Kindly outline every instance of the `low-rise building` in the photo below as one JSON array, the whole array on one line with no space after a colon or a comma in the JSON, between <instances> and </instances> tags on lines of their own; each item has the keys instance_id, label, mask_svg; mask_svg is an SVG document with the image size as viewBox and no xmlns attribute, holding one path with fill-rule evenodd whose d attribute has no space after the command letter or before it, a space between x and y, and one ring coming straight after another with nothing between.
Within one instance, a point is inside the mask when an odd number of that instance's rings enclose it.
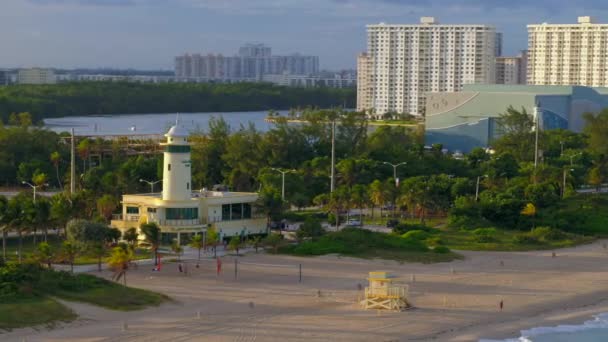
<instances>
[{"instance_id":1,"label":"low-rise building","mask_svg":"<svg viewBox=\"0 0 608 342\"><path fill-rule=\"evenodd\" d=\"M31 68L27 69L20 69L18 73L18 84L55 84L57 81L54 71L52 69L38 68Z\"/></svg>"},{"instance_id":2,"label":"low-rise building","mask_svg":"<svg viewBox=\"0 0 608 342\"><path fill-rule=\"evenodd\" d=\"M489 147L494 139L500 135L500 129L495 120L511 106L517 110L525 109L529 114L539 112L539 125L543 130L561 128L580 133L585 125L583 113L596 113L608 107L608 88L595 88L579 86L542 86L520 85L465 85L462 92L448 92L428 93L426 106L425 143L429 145L439 143L451 151L467 152L476 147Z\"/></svg>"},{"instance_id":3,"label":"low-rise building","mask_svg":"<svg viewBox=\"0 0 608 342\"><path fill-rule=\"evenodd\" d=\"M162 193L134 194L122 195L122 214L116 215L111 222L112 226L124 231L132 227L137 228L143 223L156 223L161 229L163 242L167 243L175 239L182 243L194 234L205 233L209 227L214 227L219 234L221 239L232 236L247 236L253 234L263 234L267 232L267 223L264 215L256 210L257 193L253 193L222 191L209 191L205 189L198 191L192 190L191 175L190 145L188 141L189 132L177 122L166 135L167 141L161 144L164 148L163 183Z\"/></svg>"}]
</instances>

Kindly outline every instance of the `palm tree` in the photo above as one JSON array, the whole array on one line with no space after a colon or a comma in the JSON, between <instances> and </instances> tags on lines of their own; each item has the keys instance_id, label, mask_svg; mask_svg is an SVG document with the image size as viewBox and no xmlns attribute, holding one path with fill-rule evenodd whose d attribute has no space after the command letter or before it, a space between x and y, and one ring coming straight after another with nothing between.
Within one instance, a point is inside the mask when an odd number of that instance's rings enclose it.
<instances>
[{"instance_id":1,"label":"palm tree","mask_svg":"<svg viewBox=\"0 0 608 342\"><path fill-rule=\"evenodd\" d=\"M156 223L142 223L140 226L140 230L145 237L145 241L149 243L154 253L155 265L158 265L158 249L160 245L161 237L161 231Z\"/></svg>"},{"instance_id":2,"label":"palm tree","mask_svg":"<svg viewBox=\"0 0 608 342\"><path fill-rule=\"evenodd\" d=\"M107 221L112 217L112 214L117 207L116 199L112 195L106 194L97 200L97 209L100 215Z\"/></svg>"},{"instance_id":3,"label":"palm tree","mask_svg":"<svg viewBox=\"0 0 608 342\"><path fill-rule=\"evenodd\" d=\"M372 218L373 216L373 210L375 206L380 206L380 215L382 218L382 207L386 201L386 192L384 188L384 184L379 180L374 180L369 187L369 194L370 200L372 204Z\"/></svg>"},{"instance_id":4,"label":"palm tree","mask_svg":"<svg viewBox=\"0 0 608 342\"><path fill-rule=\"evenodd\" d=\"M91 147L91 143L90 140L85 138L85 139L80 142L77 147L77 152L82 160L83 160L83 174L86 170L86 163L89 156Z\"/></svg>"},{"instance_id":5,"label":"palm tree","mask_svg":"<svg viewBox=\"0 0 608 342\"><path fill-rule=\"evenodd\" d=\"M71 272L73 273L74 266L74 262L76 257L79 253L80 252L80 248L78 244L73 241L67 240L63 242L62 247L60 253L63 259L69 262Z\"/></svg>"},{"instance_id":6,"label":"palm tree","mask_svg":"<svg viewBox=\"0 0 608 342\"><path fill-rule=\"evenodd\" d=\"M214 253L214 257L217 257L217 253L216 253L218 241L219 239L219 235L215 227L209 227L207 231L207 237L208 243L212 246Z\"/></svg>"},{"instance_id":7,"label":"palm tree","mask_svg":"<svg viewBox=\"0 0 608 342\"><path fill-rule=\"evenodd\" d=\"M193 237L192 238L189 244L189 246L198 250L198 261L196 266L198 269L199 265L201 256L201 250L204 246L203 236L199 234L198 234Z\"/></svg>"},{"instance_id":8,"label":"palm tree","mask_svg":"<svg viewBox=\"0 0 608 342\"><path fill-rule=\"evenodd\" d=\"M361 184L356 184L358 185L353 186L351 193L353 203L358 207L359 211L359 220L361 227L363 224L363 208L365 204L367 201L367 190L366 186Z\"/></svg>"},{"instance_id":9,"label":"palm tree","mask_svg":"<svg viewBox=\"0 0 608 342\"><path fill-rule=\"evenodd\" d=\"M123 235L123 239L128 242L132 250L134 250L137 243L138 237L138 233L136 228L132 227L125 231Z\"/></svg>"},{"instance_id":10,"label":"palm tree","mask_svg":"<svg viewBox=\"0 0 608 342\"><path fill-rule=\"evenodd\" d=\"M63 189L63 184L60 178L59 173L59 165L61 161L61 156L59 152L55 151L51 153L50 158L51 161L55 168L57 180L60 189Z\"/></svg>"},{"instance_id":11,"label":"palm tree","mask_svg":"<svg viewBox=\"0 0 608 342\"><path fill-rule=\"evenodd\" d=\"M112 278L114 281L118 282L122 276L123 279L123 283L126 288L127 284L127 280L126 277L130 262L132 258L132 255L129 250L121 247L116 247L112 249L112 252L108 260L108 265L114 270L114 274Z\"/></svg>"},{"instance_id":12,"label":"palm tree","mask_svg":"<svg viewBox=\"0 0 608 342\"><path fill-rule=\"evenodd\" d=\"M8 201L5 196L0 196L0 229L2 232L2 259L6 261L6 243L8 231L8 225L10 221L8 207Z\"/></svg>"},{"instance_id":13,"label":"palm tree","mask_svg":"<svg viewBox=\"0 0 608 342\"><path fill-rule=\"evenodd\" d=\"M171 247L172 251L177 254L178 260L179 262L181 259L181 255L183 251L183 249L177 240L178 239L174 239L172 242Z\"/></svg>"}]
</instances>

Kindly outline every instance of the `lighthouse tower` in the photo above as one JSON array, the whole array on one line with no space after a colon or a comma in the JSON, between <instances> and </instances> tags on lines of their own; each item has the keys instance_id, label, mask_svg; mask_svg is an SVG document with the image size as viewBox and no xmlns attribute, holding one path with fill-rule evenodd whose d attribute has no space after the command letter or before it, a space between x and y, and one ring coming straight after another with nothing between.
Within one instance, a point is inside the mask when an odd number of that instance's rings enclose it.
<instances>
[{"instance_id":1,"label":"lighthouse tower","mask_svg":"<svg viewBox=\"0 0 608 342\"><path fill-rule=\"evenodd\" d=\"M168 201L181 201L191 199L191 149L188 140L189 133L181 124L178 119L176 122L165 135L167 139L166 143L161 143L164 148L163 185L162 199Z\"/></svg>"}]
</instances>

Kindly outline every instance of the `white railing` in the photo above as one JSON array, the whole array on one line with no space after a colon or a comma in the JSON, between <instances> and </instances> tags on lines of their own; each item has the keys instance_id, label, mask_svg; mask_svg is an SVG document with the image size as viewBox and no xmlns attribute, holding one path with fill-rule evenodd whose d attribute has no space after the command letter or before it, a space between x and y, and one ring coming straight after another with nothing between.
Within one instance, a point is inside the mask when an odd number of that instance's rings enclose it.
<instances>
[{"instance_id":1,"label":"white railing","mask_svg":"<svg viewBox=\"0 0 608 342\"><path fill-rule=\"evenodd\" d=\"M112 214L112 220L119 221L123 220L122 214Z\"/></svg>"},{"instance_id":2,"label":"white railing","mask_svg":"<svg viewBox=\"0 0 608 342\"><path fill-rule=\"evenodd\" d=\"M206 224L206 220L202 219L166 219L162 220L156 219L149 219L149 222L153 222L158 224L161 226L193 226L202 225Z\"/></svg>"},{"instance_id":3,"label":"white railing","mask_svg":"<svg viewBox=\"0 0 608 342\"><path fill-rule=\"evenodd\" d=\"M365 294L366 298L372 297L397 298L401 298L406 297L406 288L401 286L388 286L386 287L378 287L374 288L366 287L365 290Z\"/></svg>"}]
</instances>

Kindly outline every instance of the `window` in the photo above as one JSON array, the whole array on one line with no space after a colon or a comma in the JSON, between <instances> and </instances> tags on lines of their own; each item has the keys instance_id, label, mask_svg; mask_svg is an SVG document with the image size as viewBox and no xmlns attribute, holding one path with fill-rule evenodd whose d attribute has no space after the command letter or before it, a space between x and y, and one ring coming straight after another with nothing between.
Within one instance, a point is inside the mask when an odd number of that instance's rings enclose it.
<instances>
[{"instance_id":1,"label":"window","mask_svg":"<svg viewBox=\"0 0 608 342\"><path fill-rule=\"evenodd\" d=\"M231 207L231 219L234 220L238 220L242 219L242 204L238 203L239 204L232 204Z\"/></svg>"},{"instance_id":2,"label":"window","mask_svg":"<svg viewBox=\"0 0 608 342\"><path fill-rule=\"evenodd\" d=\"M223 205L222 206L222 221L227 221L231 219L231 211L230 204L225 204Z\"/></svg>"},{"instance_id":3,"label":"window","mask_svg":"<svg viewBox=\"0 0 608 342\"><path fill-rule=\"evenodd\" d=\"M251 208L251 204L249 203L244 203L243 206L243 219L251 219L251 215L252 213Z\"/></svg>"},{"instance_id":4,"label":"window","mask_svg":"<svg viewBox=\"0 0 608 342\"><path fill-rule=\"evenodd\" d=\"M165 152L180 153L188 153L191 151L191 147L188 145L166 145L165 148Z\"/></svg>"},{"instance_id":5,"label":"window","mask_svg":"<svg viewBox=\"0 0 608 342\"><path fill-rule=\"evenodd\" d=\"M137 207L127 206L126 210L127 214L139 214L139 207Z\"/></svg>"},{"instance_id":6,"label":"window","mask_svg":"<svg viewBox=\"0 0 608 342\"><path fill-rule=\"evenodd\" d=\"M168 164L168 171L171 171L171 164Z\"/></svg>"},{"instance_id":7,"label":"window","mask_svg":"<svg viewBox=\"0 0 608 342\"><path fill-rule=\"evenodd\" d=\"M157 212L157 208L147 208L147 212L150 213L155 213Z\"/></svg>"},{"instance_id":8,"label":"window","mask_svg":"<svg viewBox=\"0 0 608 342\"><path fill-rule=\"evenodd\" d=\"M198 208L166 208L166 219L169 220L189 220L198 219Z\"/></svg>"}]
</instances>

